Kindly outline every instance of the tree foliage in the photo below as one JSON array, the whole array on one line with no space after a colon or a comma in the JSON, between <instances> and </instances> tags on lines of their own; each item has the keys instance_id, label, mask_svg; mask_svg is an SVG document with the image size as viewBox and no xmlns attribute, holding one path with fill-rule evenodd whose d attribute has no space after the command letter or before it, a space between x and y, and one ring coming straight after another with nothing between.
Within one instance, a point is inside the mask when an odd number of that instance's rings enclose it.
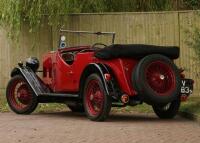
<instances>
[{"instance_id":1,"label":"tree foliage","mask_svg":"<svg viewBox=\"0 0 200 143\"><path fill-rule=\"evenodd\" d=\"M49 25L55 24L55 23L59 24L59 19L61 14L75 13L96 12L122 12L129 11L127 12L140 11L147 11L170 10L176 10L180 8L184 9L193 8L195 9L200 7L200 3L199 0L147 0L91 0L0 0L0 14L1 24L5 26L10 29L10 36L19 35L20 30L22 22L27 22L30 26L30 32L35 31L40 26L43 15L47 16L49 21Z\"/></svg>"},{"instance_id":2,"label":"tree foliage","mask_svg":"<svg viewBox=\"0 0 200 143\"><path fill-rule=\"evenodd\" d=\"M200 1L198 0L183 0L183 2L184 6L188 9L199 9L200 7Z\"/></svg>"},{"instance_id":3,"label":"tree foliage","mask_svg":"<svg viewBox=\"0 0 200 143\"><path fill-rule=\"evenodd\" d=\"M196 27L193 27L193 28L189 30L189 29L185 31L187 35L187 40L185 41L188 46L188 47L193 48L196 55L196 60L198 60L198 65L200 61L200 28Z\"/></svg>"}]
</instances>

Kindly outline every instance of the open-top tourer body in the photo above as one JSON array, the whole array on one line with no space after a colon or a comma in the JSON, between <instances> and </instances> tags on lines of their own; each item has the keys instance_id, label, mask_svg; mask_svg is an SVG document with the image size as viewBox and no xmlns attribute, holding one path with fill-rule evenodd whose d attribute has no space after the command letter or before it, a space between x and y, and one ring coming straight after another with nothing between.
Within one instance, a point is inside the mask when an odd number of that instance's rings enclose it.
<instances>
[{"instance_id":1,"label":"open-top tourer body","mask_svg":"<svg viewBox=\"0 0 200 143\"><path fill-rule=\"evenodd\" d=\"M122 45L124 44L114 44L115 33L103 32L93 32L77 31L61 30L62 34L64 32L92 34L100 35L109 34L113 36L112 44L108 46L100 43L97 43L91 46L82 46L66 47L66 38L62 35L60 41L58 50L44 54L42 61L42 71L38 71L39 61L35 58L30 58L24 63L19 63L17 68L16 66L11 73L11 79L8 84L7 89L7 100L12 110L19 114L28 114L34 111L38 103L58 102L67 104L70 109L75 112L85 112L88 118L95 121L103 121L108 117L111 107L124 107L128 105L133 106L140 104L144 102L152 106L156 114L161 118L173 118L176 114L180 106L180 102L186 100L188 96L192 93L194 80L190 79L186 79L183 73L183 70L177 67L173 61L179 57L179 48L174 46L160 46L136 44ZM42 77L37 75L38 72L42 72Z\"/></svg>"}]
</instances>

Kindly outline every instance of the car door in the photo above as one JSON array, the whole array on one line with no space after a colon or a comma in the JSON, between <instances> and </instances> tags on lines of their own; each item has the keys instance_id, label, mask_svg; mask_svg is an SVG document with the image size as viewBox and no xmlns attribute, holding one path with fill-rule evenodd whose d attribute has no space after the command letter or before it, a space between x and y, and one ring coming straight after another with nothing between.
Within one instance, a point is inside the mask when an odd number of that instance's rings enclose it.
<instances>
[{"instance_id":1,"label":"car door","mask_svg":"<svg viewBox=\"0 0 200 143\"><path fill-rule=\"evenodd\" d=\"M73 78L74 74L72 68L73 63L66 62L67 58L63 56L65 55L62 53L57 53L57 54L54 60L53 65L53 76L54 92L73 92Z\"/></svg>"}]
</instances>

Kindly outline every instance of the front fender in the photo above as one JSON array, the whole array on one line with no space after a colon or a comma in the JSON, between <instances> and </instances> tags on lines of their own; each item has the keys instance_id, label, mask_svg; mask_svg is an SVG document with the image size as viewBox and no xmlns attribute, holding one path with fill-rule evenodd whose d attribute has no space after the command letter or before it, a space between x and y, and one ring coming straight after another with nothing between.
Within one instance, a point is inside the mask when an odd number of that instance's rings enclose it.
<instances>
[{"instance_id":1,"label":"front fender","mask_svg":"<svg viewBox=\"0 0 200 143\"><path fill-rule=\"evenodd\" d=\"M11 72L10 76L13 77L17 75L20 75L21 73L20 69L16 67L11 71Z\"/></svg>"},{"instance_id":2,"label":"front fender","mask_svg":"<svg viewBox=\"0 0 200 143\"><path fill-rule=\"evenodd\" d=\"M46 92L44 87L38 78L38 77L30 68L26 67L22 66L24 67L18 67L14 68L11 72L11 77L13 77L17 75L22 75L29 85L33 91L37 96L42 93L45 93Z\"/></svg>"}]
</instances>

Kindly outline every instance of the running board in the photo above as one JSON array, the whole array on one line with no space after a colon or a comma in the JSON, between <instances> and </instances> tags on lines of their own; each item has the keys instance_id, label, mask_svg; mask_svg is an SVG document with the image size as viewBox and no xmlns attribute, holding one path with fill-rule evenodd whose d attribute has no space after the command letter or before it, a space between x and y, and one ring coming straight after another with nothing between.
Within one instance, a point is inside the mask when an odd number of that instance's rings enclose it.
<instances>
[{"instance_id":1,"label":"running board","mask_svg":"<svg viewBox=\"0 0 200 143\"><path fill-rule=\"evenodd\" d=\"M80 96L77 94L67 94L53 93L42 93L37 96L45 96L45 97L49 96L54 97L63 97L72 98L76 98Z\"/></svg>"},{"instance_id":2,"label":"running board","mask_svg":"<svg viewBox=\"0 0 200 143\"><path fill-rule=\"evenodd\" d=\"M64 103L68 101L74 102L79 100L79 95L77 94L68 94L52 93L41 93L43 94L39 94L38 97L38 102L41 103Z\"/></svg>"}]
</instances>

